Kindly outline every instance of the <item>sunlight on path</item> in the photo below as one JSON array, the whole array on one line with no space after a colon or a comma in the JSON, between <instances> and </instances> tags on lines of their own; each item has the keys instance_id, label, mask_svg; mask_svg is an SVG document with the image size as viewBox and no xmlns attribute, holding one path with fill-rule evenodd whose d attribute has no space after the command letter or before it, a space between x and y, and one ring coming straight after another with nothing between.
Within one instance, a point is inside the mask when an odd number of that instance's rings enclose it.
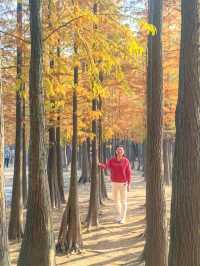
<instances>
[{"instance_id":1,"label":"sunlight on path","mask_svg":"<svg viewBox=\"0 0 200 266\"><path fill-rule=\"evenodd\" d=\"M81 254L77 255L64 255L56 257L57 265L62 266L68 265L73 266L101 266L128 265L128 262L139 257L143 249L144 243L144 239L143 235L145 228L145 222L144 218L145 214L145 192L144 179L138 171L135 175L131 190L128 194L128 215L126 224L121 225L115 222L115 209L111 200L107 200L104 207L101 208L100 213L100 224L98 228L88 232L85 228L82 229L84 245L84 248ZM80 193L79 196L81 208L81 220L84 221L87 211L89 192L89 184L85 185L81 185L79 188ZM54 210L53 215L54 230L57 237L64 206L61 210ZM19 243L11 243L10 247L11 257L13 265L16 265L16 260L19 250ZM6 186L9 187L11 183L9 178L7 178ZM107 182L108 193L110 197L110 183ZM170 193L167 189L167 196ZM10 191L8 187L8 191Z\"/></svg>"}]
</instances>

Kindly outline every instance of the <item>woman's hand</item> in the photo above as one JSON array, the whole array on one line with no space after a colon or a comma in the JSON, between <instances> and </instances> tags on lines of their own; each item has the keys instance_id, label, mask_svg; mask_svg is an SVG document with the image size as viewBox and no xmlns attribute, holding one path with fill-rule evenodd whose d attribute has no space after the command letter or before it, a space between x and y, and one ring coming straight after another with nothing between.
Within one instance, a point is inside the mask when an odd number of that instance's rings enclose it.
<instances>
[{"instance_id":1,"label":"woman's hand","mask_svg":"<svg viewBox=\"0 0 200 266\"><path fill-rule=\"evenodd\" d=\"M104 168L104 164L99 162L98 165L98 167L103 168Z\"/></svg>"}]
</instances>

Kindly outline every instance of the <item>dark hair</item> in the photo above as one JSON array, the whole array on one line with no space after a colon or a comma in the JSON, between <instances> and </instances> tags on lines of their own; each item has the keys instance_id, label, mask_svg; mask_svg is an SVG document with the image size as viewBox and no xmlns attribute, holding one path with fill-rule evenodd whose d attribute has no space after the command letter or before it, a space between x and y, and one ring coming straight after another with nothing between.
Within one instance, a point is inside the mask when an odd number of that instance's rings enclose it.
<instances>
[{"instance_id":1,"label":"dark hair","mask_svg":"<svg viewBox=\"0 0 200 266\"><path fill-rule=\"evenodd\" d=\"M115 148L116 151L117 149L118 148L123 148L124 150L124 146L122 145L116 145Z\"/></svg>"}]
</instances>

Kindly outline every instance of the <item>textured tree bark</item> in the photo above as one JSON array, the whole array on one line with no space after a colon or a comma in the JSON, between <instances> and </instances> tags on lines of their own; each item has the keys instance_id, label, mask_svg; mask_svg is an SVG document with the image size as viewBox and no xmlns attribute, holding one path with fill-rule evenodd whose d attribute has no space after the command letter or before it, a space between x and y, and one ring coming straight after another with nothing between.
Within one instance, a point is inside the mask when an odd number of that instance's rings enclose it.
<instances>
[{"instance_id":1,"label":"textured tree bark","mask_svg":"<svg viewBox=\"0 0 200 266\"><path fill-rule=\"evenodd\" d=\"M96 118L92 122L92 132L94 136L92 140L92 157L91 174L91 178L90 197L89 206L87 218L87 227L89 228L92 226L97 226L99 223L98 219L98 215L99 203L100 203L99 198L99 176L97 164L98 162L98 140L97 142L98 134L98 123ZM97 111L98 109L98 101L95 97L92 101L92 111ZM97 14L98 3L97 5L96 1L93 6L93 14ZM96 26L94 23L94 27L96 30Z\"/></svg>"},{"instance_id":2,"label":"textured tree bark","mask_svg":"<svg viewBox=\"0 0 200 266\"><path fill-rule=\"evenodd\" d=\"M110 143L104 142L103 145L103 158L102 162L106 163L107 159L111 158L109 156L109 152L107 147L109 144ZM105 175L108 175L108 172L106 168L104 171Z\"/></svg>"},{"instance_id":3,"label":"textured tree bark","mask_svg":"<svg viewBox=\"0 0 200 266\"><path fill-rule=\"evenodd\" d=\"M106 148L107 144L104 140L103 145L103 151L102 149L103 158L102 162L106 162L107 158L107 146Z\"/></svg>"},{"instance_id":4,"label":"textured tree bark","mask_svg":"<svg viewBox=\"0 0 200 266\"><path fill-rule=\"evenodd\" d=\"M77 167L80 171L82 167L82 144L80 144L79 146L78 144L77 157Z\"/></svg>"},{"instance_id":5,"label":"textured tree bark","mask_svg":"<svg viewBox=\"0 0 200 266\"><path fill-rule=\"evenodd\" d=\"M109 198L108 197L106 187L104 175L104 171L102 170L98 170L100 171L99 176L99 181L100 179L99 185L100 203L103 203L104 200ZM99 161L102 162L103 162L103 131L102 120L100 117L99 122ZM102 100L100 96L99 98L99 110L101 113L102 109ZM102 74L101 73L100 78L101 76L101 83L103 80Z\"/></svg>"},{"instance_id":6,"label":"textured tree bark","mask_svg":"<svg viewBox=\"0 0 200 266\"><path fill-rule=\"evenodd\" d=\"M60 208L61 204L61 199L59 187L58 183L57 154L57 149L56 132L56 128L54 125L54 118L55 116L54 111L55 101L54 97L50 97L50 101L52 106L52 110L51 110L49 122L50 122L49 133L49 141L48 162L48 169L47 167L48 172L48 176L50 192L50 196L51 200L52 208ZM48 0L48 27L51 31L52 29L52 16L53 2L52 0ZM50 44L49 47L49 66L51 71L54 71L54 61L53 48Z\"/></svg>"},{"instance_id":7,"label":"textured tree bark","mask_svg":"<svg viewBox=\"0 0 200 266\"><path fill-rule=\"evenodd\" d=\"M50 127L49 130L49 144L48 163L48 179L49 183L50 193L51 204L52 208L60 208L61 204L61 198L58 183L57 167L57 163L56 136L56 131L55 127Z\"/></svg>"},{"instance_id":8,"label":"textured tree bark","mask_svg":"<svg viewBox=\"0 0 200 266\"><path fill-rule=\"evenodd\" d=\"M27 163L26 158L26 152L27 154L26 147L26 134L25 117L26 113L25 112L25 100L24 98L22 102L23 106L23 118L22 133L23 151L22 171L22 180L23 202L23 206L26 208L27 203L28 191L27 175L26 170ZM24 83L23 90L25 90L25 85Z\"/></svg>"},{"instance_id":9,"label":"textured tree bark","mask_svg":"<svg viewBox=\"0 0 200 266\"><path fill-rule=\"evenodd\" d=\"M172 182L172 174L173 164L174 150L174 140L172 139L170 139L169 147L169 151L170 161L169 159L170 167L169 165L170 169L170 174L171 180Z\"/></svg>"},{"instance_id":10,"label":"textured tree bark","mask_svg":"<svg viewBox=\"0 0 200 266\"><path fill-rule=\"evenodd\" d=\"M186 0L181 0L182 8L181 44L180 57L179 80L179 92L176 113L176 135L174 159L172 179L172 193L171 212L170 235L171 239L170 243L169 260L169 266L200 266L200 239L199 235L200 221L200 199L199 195L200 189L200 127L200 118L199 114L200 106L200 81L199 77L200 63L200 56L199 52L200 40L199 36L200 14L200 0L194 0L188 1Z\"/></svg>"},{"instance_id":11,"label":"textured tree bark","mask_svg":"<svg viewBox=\"0 0 200 266\"><path fill-rule=\"evenodd\" d=\"M163 123L162 118L162 91L163 87L162 78L162 42L161 38L162 28L162 0L149 0L149 23L156 25L157 32L156 36L149 36L148 41L148 47L147 92L147 150L146 173L146 232L145 257L145 266L167 266L167 236L166 213L166 208L164 188L164 183L161 175L162 161L161 153L162 145L162 127Z\"/></svg>"},{"instance_id":12,"label":"textured tree bark","mask_svg":"<svg viewBox=\"0 0 200 266\"><path fill-rule=\"evenodd\" d=\"M8 248L7 229L6 214L4 186L4 121L3 108L3 104L2 97L3 99L2 85L0 81L0 265L1 266L10 266L9 255ZM1 81L1 72L0 74L0 79Z\"/></svg>"},{"instance_id":13,"label":"textured tree bark","mask_svg":"<svg viewBox=\"0 0 200 266\"><path fill-rule=\"evenodd\" d=\"M70 165L71 164L72 154L71 144L67 144L66 147L66 151L65 152L67 160L67 167L66 167L68 171L69 164Z\"/></svg>"},{"instance_id":14,"label":"textured tree bark","mask_svg":"<svg viewBox=\"0 0 200 266\"><path fill-rule=\"evenodd\" d=\"M81 175L79 181L79 183L85 184L85 183L89 182L90 176L89 161L88 154L87 141L84 141L82 144L82 167L81 171L82 169Z\"/></svg>"},{"instance_id":15,"label":"textured tree bark","mask_svg":"<svg viewBox=\"0 0 200 266\"><path fill-rule=\"evenodd\" d=\"M89 137L87 138L87 142L88 156L89 170L90 171L89 175L91 179L91 153L90 148L91 150L91 142Z\"/></svg>"},{"instance_id":16,"label":"textured tree bark","mask_svg":"<svg viewBox=\"0 0 200 266\"><path fill-rule=\"evenodd\" d=\"M135 162L136 158L135 149L135 145L133 141L132 140L130 145L131 151L131 155L129 159L130 159L133 170L135 167Z\"/></svg>"},{"instance_id":17,"label":"textured tree bark","mask_svg":"<svg viewBox=\"0 0 200 266\"><path fill-rule=\"evenodd\" d=\"M42 83L42 36L41 13L41 0L29 0L30 12L31 47L30 76L29 80L30 84L29 96L30 106L30 143L29 166L29 190L27 206L26 225L18 262L17 266L55 266L55 245L52 225L51 210L50 196L47 176L46 163L45 135L44 106L44 99Z\"/></svg>"},{"instance_id":18,"label":"textured tree bark","mask_svg":"<svg viewBox=\"0 0 200 266\"><path fill-rule=\"evenodd\" d=\"M170 162L169 145L169 140L168 138L164 138L163 141L163 156L164 172L164 178L165 184L169 186L170 185L170 181L171 177L170 178L171 173L170 168Z\"/></svg>"},{"instance_id":19,"label":"textured tree bark","mask_svg":"<svg viewBox=\"0 0 200 266\"><path fill-rule=\"evenodd\" d=\"M74 66L74 78L73 101L73 122L72 120L73 125L72 148L72 155L71 170L70 187L68 201L65 211L62 218L62 221L59 233L58 242L56 246L57 252L61 252L66 251L67 253L72 251L79 252L83 244L82 241L80 225L80 217L79 210L78 195L77 172L77 129L78 125L77 120L77 92L76 88L78 84L78 66ZM76 44L76 40L75 39L74 51L76 55L78 51L78 48Z\"/></svg>"},{"instance_id":20,"label":"textured tree bark","mask_svg":"<svg viewBox=\"0 0 200 266\"><path fill-rule=\"evenodd\" d=\"M22 47L20 42L18 40L17 47L17 78L20 82L19 88L16 93L16 122L15 153L14 172L12 194L11 209L9 225L8 234L9 239L12 240L21 239L23 234L23 210L22 187L22 117L22 100L20 94L22 90L23 85L22 78ZM17 2L17 30L20 37L22 34L22 2L19 0Z\"/></svg>"},{"instance_id":21,"label":"textured tree bark","mask_svg":"<svg viewBox=\"0 0 200 266\"><path fill-rule=\"evenodd\" d=\"M91 176L91 180L90 197L88 213L87 220L87 227L89 228L92 226L98 226L99 222L98 219L99 199L99 182L98 178L99 178L98 174L97 163L97 158L98 154L97 147L97 128L98 128L97 124L97 120L93 120L92 123L92 132L94 135L93 139L92 140L92 161ZM93 111L97 111L97 100L95 99L93 99L92 104L92 109Z\"/></svg>"},{"instance_id":22,"label":"textured tree bark","mask_svg":"<svg viewBox=\"0 0 200 266\"><path fill-rule=\"evenodd\" d=\"M138 165L137 170L141 170L141 169L143 166L143 144L137 144L138 152Z\"/></svg>"},{"instance_id":23,"label":"textured tree bark","mask_svg":"<svg viewBox=\"0 0 200 266\"><path fill-rule=\"evenodd\" d=\"M57 158L57 169L58 185L60 194L61 202L63 203L67 202L65 200L64 190L64 186L63 169L63 161L61 145L60 140L60 127L57 127L56 130L56 142Z\"/></svg>"}]
</instances>

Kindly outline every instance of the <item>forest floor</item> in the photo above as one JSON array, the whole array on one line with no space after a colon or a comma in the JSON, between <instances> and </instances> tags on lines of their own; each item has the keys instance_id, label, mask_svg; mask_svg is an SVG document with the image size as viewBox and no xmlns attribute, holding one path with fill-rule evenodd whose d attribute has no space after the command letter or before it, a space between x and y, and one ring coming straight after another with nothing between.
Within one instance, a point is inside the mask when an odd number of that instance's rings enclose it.
<instances>
[{"instance_id":1,"label":"forest floor","mask_svg":"<svg viewBox=\"0 0 200 266\"><path fill-rule=\"evenodd\" d=\"M83 225L82 229L82 234L84 247L81 254L63 255L56 256L56 262L58 266L63 266L67 265L74 266L94 266L137 265L137 259L141 256L144 246L145 216L145 186L144 179L141 172L134 171L134 175L131 190L128 194L128 211L126 224L119 224L115 222L115 209L112 200L108 200L105 202L105 206L101 207L100 214L100 224L98 228L93 228L89 233ZM87 213L90 185L79 185L79 196L81 217L81 221L84 221ZM53 221L55 236L56 240L57 237L65 205L60 209L53 210ZM5 171L6 177L6 195L8 210L10 205L12 178L12 169L10 169ZM16 242L10 242L10 248L11 262L13 266L16 266L17 259L20 247L20 243ZM166 192L168 215L169 218L170 192L171 194L170 188L166 188ZM108 177L106 177L108 194L111 198L111 186ZM65 173L66 192L69 182L69 172Z\"/></svg>"}]
</instances>

